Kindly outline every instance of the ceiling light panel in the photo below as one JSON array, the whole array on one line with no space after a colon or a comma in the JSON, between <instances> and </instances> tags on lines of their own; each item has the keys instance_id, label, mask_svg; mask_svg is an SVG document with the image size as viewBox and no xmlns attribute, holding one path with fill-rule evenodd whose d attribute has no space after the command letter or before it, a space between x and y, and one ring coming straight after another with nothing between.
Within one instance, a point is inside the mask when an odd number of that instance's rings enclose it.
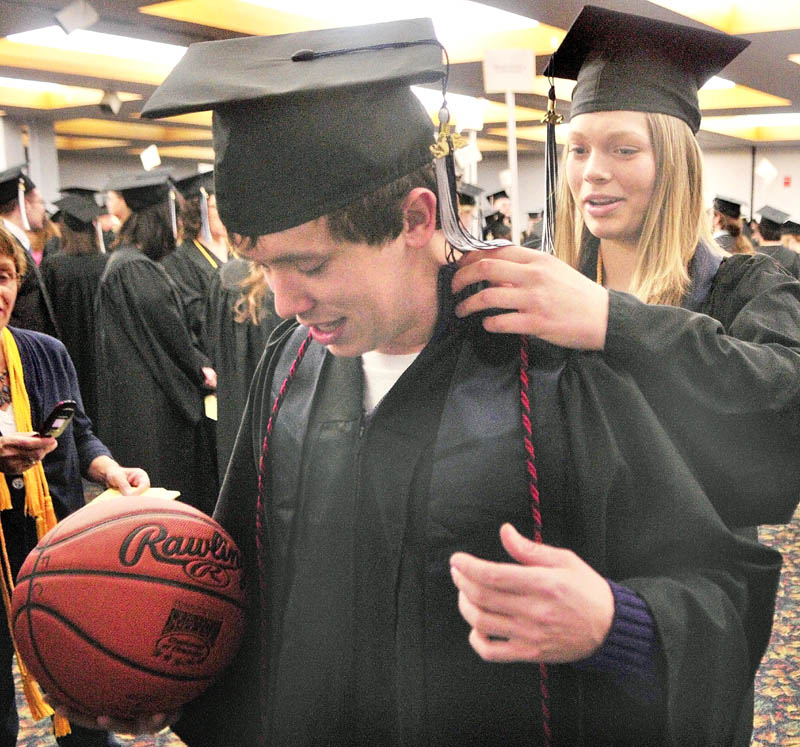
<instances>
[{"instance_id":1,"label":"ceiling light panel","mask_svg":"<svg viewBox=\"0 0 800 747\"><path fill-rule=\"evenodd\" d=\"M166 126L168 125L87 118L79 118L55 121L54 127L56 134L73 135L81 135L118 138L155 142L208 141L212 139L211 131L192 128Z\"/></svg>"},{"instance_id":2,"label":"ceiling light panel","mask_svg":"<svg viewBox=\"0 0 800 747\"><path fill-rule=\"evenodd\" d=\"M750 0L649 0L655 4L722 31L732 34L747 34L800 28L800 3L796 0L761 0L757 2Z\"/></svg>"},{"instance_id":3,"label":"ceiling light panel","mask_svg":"<svg viewBox=\"0 0 800 747\"><path fill-rule=\"evenodd\" d=\"M4 106L45 110L51 110L71 107L97 105L104 93L101 89L95 89L73 86L69 86L39 81L0 77L0 105ZM138 94L119 92L119 96L122 101L140 100L142 97Z\"/></svg>"},{"instance_id":4,"label":"ceiling light panel","mask_svg":"<svg viewBox=\"0 0 800 747\"><path fill-rule=\"evenodd\" d=\"M335 4L325 0L303 0L301 5L295 0L229 0L224 3L214 0L169 0L140 8L140 12L167 18L251 34L268 35L420 17L432 17L439 40L445 45L452 63L481 60L486 49L509 47L533 48L537 54L548 55L557 47L565 33L562 29L539 23L534 19L470 0L408 0L402 3L365 3L361 0L338 0Z\"/></svg>"},{"instance_id":5,"label":"ceiling light panel","mask_svg":"<svg viewBox=\"0 0 800 747\"><path fill-rule=\"evenodd\" d=\"M186 47L141 40L129 37L106 34L85 30L78 30L67 36L58 25L12 35L0 40L0 66L48 71L56 71L67 74L156 85L160 84L185 52Z\"/></svg>"}]
</instances>

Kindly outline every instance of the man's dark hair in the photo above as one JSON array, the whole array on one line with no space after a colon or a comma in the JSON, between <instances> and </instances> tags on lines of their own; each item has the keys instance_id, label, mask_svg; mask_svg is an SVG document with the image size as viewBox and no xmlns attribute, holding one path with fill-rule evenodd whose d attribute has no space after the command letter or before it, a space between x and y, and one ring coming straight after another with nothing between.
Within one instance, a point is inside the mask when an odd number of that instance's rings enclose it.
<instances>
[{"instance_id":1,"label":"man's dark hair","mask_svg":"<svg viewBox=\"0 0 800 747\"><path fill-rule=\"evenodd\" d=\"M135 246L151 259L157 261L173 251L175 247L175 240L171 223L168 203L165 201L131 213L122 226L114 247L129 245Z\"/></svg>"},{"instance_id":2,"label":"man's dark hair","mask_svg":"<svg viewBox=\"0 0 800 747\"><path fill-rule=\"evenodd\" d=\"M0 204L0 215L9 215L14 211L18 204L18 200L16 197L11 200L4 203Z\"/></svg>"},{"instance_id":3,"label":"man's dark hair","mask_svg":"<svg viewBox=\"0 0 800 747\"><path fill-rule=\"evenodd\" d=\"M780 241L781 237L781 229L779 224L774 228L762 221L758 226L761 236L768 241Z\"/></svg>"},{"instance_id":4,"label":"man's dark hair","mask_svg":"<svg viewBox=\"0 0 800 747\"><path fill-rule=\"evenodd\" d=\"M369 245L381 245L399 236L403 229L404 221L402 206L406 197L411 190L420 187L426 188L437 194L436 182L432 165L426 165L376 190L372 193L342 208L327 215L327 228L333 239L353 243L365 243Z\"/></svg>"}]
</instances>

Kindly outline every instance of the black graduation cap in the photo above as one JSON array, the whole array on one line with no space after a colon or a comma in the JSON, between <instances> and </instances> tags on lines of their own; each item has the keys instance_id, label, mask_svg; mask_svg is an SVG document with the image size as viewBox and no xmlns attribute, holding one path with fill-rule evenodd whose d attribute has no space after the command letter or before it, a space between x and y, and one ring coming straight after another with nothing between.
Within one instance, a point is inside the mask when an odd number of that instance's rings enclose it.
<instances>
[{"instance_id":1,"label":"black graduation cap","mask_svg":"<svg viewBox=\"0 0 800 747\"><path fill-rule=\"evenodd\" d=\"M767 205L756 211L760 216L760 224L764 225L765 228L773 230L778 230L783 223L789 218L789 214Z\"/></svg>"},{"instance_id":2,"label":"black graduation cap","mask_svg":"<svg viewBox=\"0 0 800 747\"><path fill-rule=\"evenodd\" d=\"M169 175L164 172L147 172L135 174L125 173L112 178L107 184L105 189L120 193L128 206L134 212L167 200L173 187L173 183Z\"/></svg>"},{"instance_id":3,"label":"black graduation cap","mask_svg":"<svg viewBox=\"0 0 800 747\"><path fill-rule=\"evenodd\" d=\"M63 214L73 230L84 230L92 225L93 220L104 213L104 209L99 206L92 197L81 194L74 193L70 193L53 203L59 208L59 212Z\"/></svg>"},{"instance_id":4,"label":"black graduation cap","mask_svg":"<svg viewBox=\"0 0 800 747\"><path fill-rule=\"evenodd\" d=\"M23 191L27 192L35 188L35 184L24 172L25 165L17 165L0 173L0 205L8 202L19 197L20 180L22 180Z\"/></svg>"},{"instance_id":5,"label":"black graduation cap","mask_svg":"<svg viewBox=\"0 0 800 747\"><path fill-rule=\"evenodd\" d=\"M419 19L262 37L250 37L193 44L141 111L143 117L159 117L212 109L217 205L223 222L230 231L245 235L259 235L285 230L339 209L433 160L429 148L434 139L434 125L409 85L437 81L443 77L442 51L430 19Z\"/></svg>"},{"instance_id":6,"label":"black graduation cap","mask_svg":"<svg viewBox=\"0 0 800 747\"><path fill-rule=\"evenodd\" d=\"M478 186L465 182L460 182L456 189L459 199L459 204L467 206L474 206L477 202L477 198L485 191Z\"/></svg>"},{"instance_id":7,"label":"black graduation cap","mask_svg":"<svg viewBox=\"0 0 800 747\"><path fill-rule=\"evenodd\" d=\"M491 203L494 203L497 199L504 198L508 198L508 193L504 189L491 194L487 196Z\"/></svg>"},{"instance_id":8,"label":"black graduation cap","mask_svg":"<svg viewBox=\"0 0 800 747\"><path fill-rule=\"evenodd\" d=\"M210 171L200 173L181 179L177 180L176 185L181 194L187 199L201 195L201 189L205 190L206 195L214 194L214 171Z\"/></svg>"},{"instance_id":9,"label":"black graduation cap","mask_svg":"<svg viewBox=\"0 0 800 747\"><path fill-rule=\"evenodd\" d=\"M534 211L529 211L527 214L530 219L533 219L540 218L544 212L542 208L539 209Z\"/></svg>"},{"instance_id":10,"label":"black graduation cap","mask_svg":"<svg viewBox=\"0 0 800 747\"><path fill-rule=\"evenodd\" d=\"M741 217L741 202L729 197L716 196L713 201L713 209L722 214L732 218L737 219Z\"/></svg>"},{"instance_id":11,"label":"black graduation cap","mask_svg":"<svg viewBox=\"0 0 800 747\"><path fill-rule=\"evenodd\" d=\"M749 45L750 41L722 33L657 20L587 5L580 13L547 66L544 75L577 80L572 96L570 116L597 111L624 110L668 114L684 120L696 134L701 118L697 90Z\"/></svg>"},{"instance_id":12,"label":"black graduation cap","mask_svg":"<svg viewBox=\"0 0 800 747\"><path fill-rule=\"evenodd\" d=\"M71 187L66 187L59 190L62 195L79 195L94 200L98 190L76 186L69 186Z\"/></svg>"},{"instance_id":13,"label":"black graduation cap","mask_svg":"<svg viewBox=\"0 0 800 747\"><path fill-rule=\"evenodd\" d=\"M785 234L789 234L797 236L800 236L800 223L790 220L786 220L781 226L780 230L782 235Z\"/></svg>"}]
</instances>

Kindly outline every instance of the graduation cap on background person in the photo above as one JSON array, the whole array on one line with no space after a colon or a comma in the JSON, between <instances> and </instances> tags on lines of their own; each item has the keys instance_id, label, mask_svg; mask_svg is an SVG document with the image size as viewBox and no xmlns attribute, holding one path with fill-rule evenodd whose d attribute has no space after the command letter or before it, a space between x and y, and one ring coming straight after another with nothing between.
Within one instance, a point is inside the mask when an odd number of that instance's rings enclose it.
<instances>
[{"instance_id":1,"label":"graduation cap on background person","mask_svg":"<svg viewBox=\"0 0 800 747\"><path fill-rule=\"evenodd\" d=\"M737 219L741 217L741 210L742 202L729 197L716 196L713 201L713 209L722 214L732 218Z\"/></svg>"},{"instance_id":2,"label":"graduation cap on background person","mask_svg":"<svg viewBox=\"0 0 800 747\"><path fill-rule=\"evenodd\" d=\"M482 188L467 182L458 182L457 191L460 205L466 205L473 206L477 204L477 200L484 191Z\"/></svg>"},{"instance_id":3,"label":"graduation cap on background person","mask_svg":"<svg viewBox=\"0 0 800 747\"><path fill-rule=\"evenodd\" d=\"M577 17L543 72L551 81L550 102L555 103L554 82L555 77L575 80L569 118L598 111L630 111L667 114L684 121L696 135L701 119L698 97L698 89L731 62L751 42L724 33L677 24L587 5ZM553 222L556 166L547 170L545 230L546 234Z\"/></svg>"},{"instance_id":4,"label":"graduation cap on background person","mask_svg":"<svg viewBox=\"0 0 800 747\"><path fill-rule=\"evenodd\" d=\"M70 227L74 230L84 230L91 225L96 218L103 214L103 209L90 197L80 194L70 193L53 203L58 207L60 212L66 217L68 224L73 223Z\"/></svg>"},{"instance_id":5,"label":"graduation cap on background person","mask_svg":"<svg viewBox=\"0 0 800 747\"><path fill-rule=\"evenodd\" d=\"M445 74L441 48L428 18L378 24L208 42L194 43L142 109L142 117L158 117L212 109L217 207L228 230L250 237L289 229L339 209L431 161L430 145L434 142L434 125L409 85L439 81Z\"/></svg>"},{"instance_id":6,"label":"graduation cap on background person","mask_svg":"<svg viewBox=\"0 0 800 747\"><path fill-rule=\"evenodd\" d=\"M792 220L787 220L781 224L780 231L782 235L789 235L800 236L800 223Z\"/></svg>"},{"instance_id":7,"label":"graduation cap on background person","mask_svg":"<svg viewBox=\"0 0 800 747\"><path fill-rule=\"evenodd\" d=\"M179 180L176 183L179 190L186 200L198 198L201 216L200 238L206 243L211 242L211 235L208 214L208 196L214 193L214 175L213 170L192 175Z\"/></svg>"},{"instance_id":8,"label":"graduation cap on background person","mask_svg":"<svg viewBox=\"0 0 800 747\"><path fill-rule=\"evenodd\" d=\"M102 235L102 229L95 219L105 213L105 209L97 204L94 198L94 192L89 190L82 190L82 192L71 192L66 194L54 203L58 207L61 220L74 232L83 233L94 229L101 253L106 251ZM84 192L90 192L89 196Z\"/></svg>"},{"instance_id":9,"label":"graduation cap on background person","mask_svg":"<svg viewBox=\"0 0 800 747\"><path fill-rule=\"evenodd\" d=\"M177 218L175 204L176 186L168 172L125 173L110 178L103 191L114 191L120 194L131 211L136 212L163 202L168 202L173 233L177 238Z\"/></svg>"},{"instance_id":10,"label":"graduation cap on background person","mask_svg":"<svg viewBox=\"0 0 800 747\"><path fill-rule=\"evenodd\" d=\"M506 190L504 189L498 191L488 195L486 196L493 205L496 200L503 198L508 198L509 196Z\"/></svg>"},{"instance_id":11,"label":"graduation cap on background person","mask_svg":"<svg viewBox=\"0 0 800 747\"><path fill-rule=\"evenodd\" d=\"M789 218L789 214L773 207L766 205L755 212L760 216L759 224L765 228L772 231L778 231L783 223Z\"/></svg>"},{"instance_id":12,"label":"graduation cap on background person","mask_svg":"<svg viewBox=\"0 0 800 747\"><path fill-rule=\"evenodd\" d=\"M98 190L77 186L72 186L63 188L58 191L63 195L80 195L96 202L96 195L98 194Z\"/></svg>"},{"instance_id":13,"label":"graduation cap on background person","mask_svg":"<svg viewBox=\"0 0 800 747\"><path fill-rule=\"evenodd\" d=\"M10 168L0 173L0 204L4 204L16 199L18 200L20 215L24 230L29 231L30 228L25 207L25 193L35 189L36 185L25 172L26 164L21 164Z\"/></svg>"}]
</instances>

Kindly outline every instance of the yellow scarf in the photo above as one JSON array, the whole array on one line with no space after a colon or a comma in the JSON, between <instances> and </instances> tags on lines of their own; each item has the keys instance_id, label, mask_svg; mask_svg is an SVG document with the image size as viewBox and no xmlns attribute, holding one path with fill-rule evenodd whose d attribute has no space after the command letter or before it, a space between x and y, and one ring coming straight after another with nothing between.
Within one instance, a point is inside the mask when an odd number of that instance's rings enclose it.
<instances>
[{"instance_id":1,"label":"yellow scarf","mask_svg":"<svg viewBox=\"0 0 800 747\"><path fill-rule=\"evenodd\" d=\"M20 434L33 431L30 403L25 386L21 361L17 345L11 333L6 327L0 333L0 343L6 362L16 426ZM23 473L25 492L25 514L34 517L39 539L58 523L41 461ZM53 714L53 710L44 701L37 683L22 660L15 642L14 646L24 691L34 722ZM4 534L0 524L0 545L2 549L2 595L7 617L10 634L13 642L13 631L11 621L11 597L14 587L14 581L8 557ZM12 509L11 498L5 474L0 473L0 510ZM54 715L55 736L63 736L71 732L68 721L59 715Z\"/></svg>"}]
</instances>

